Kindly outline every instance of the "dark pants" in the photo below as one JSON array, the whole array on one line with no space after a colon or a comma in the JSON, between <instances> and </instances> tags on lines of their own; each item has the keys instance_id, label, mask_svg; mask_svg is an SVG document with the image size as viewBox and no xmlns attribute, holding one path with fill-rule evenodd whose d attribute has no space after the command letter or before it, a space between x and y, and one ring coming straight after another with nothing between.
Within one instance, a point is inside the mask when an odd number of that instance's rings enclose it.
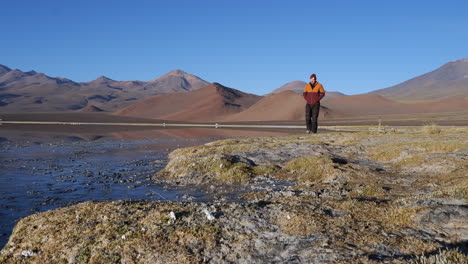
<instances>
[{"instance_id":1,"label":"dark pants","mask_svg":"<svg viewBox=\"0 0 468 264\"><path fill-rule=\"evenodd\" d=\"M320 106L320 104L306 104L305 112L307 129L313 133L317 133L318 124L317 122L319 114Z\"/></svg>"}]
</instances>

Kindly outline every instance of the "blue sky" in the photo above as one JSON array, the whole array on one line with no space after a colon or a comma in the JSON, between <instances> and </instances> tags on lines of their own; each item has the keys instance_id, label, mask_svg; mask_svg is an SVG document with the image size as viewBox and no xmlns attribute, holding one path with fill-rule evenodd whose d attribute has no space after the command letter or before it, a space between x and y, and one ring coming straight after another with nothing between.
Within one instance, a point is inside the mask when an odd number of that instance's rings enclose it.
<instances>
[{"instance_id":1,"label":"blue sky","mask_svg":"<svg viewBox=\"0 0 468 264\"><path fill-rule=\"evenodd\" d=\"M243 1L180 0L176 1L117 1L17 0L2 2L0 9L1 36L0 43L0 64L25 71L34 70L51 76L65 77L77 81L90 81L101 75L117 80L138 80L147 81L158 77L174 69L181 69L211 82L216 82L249 93L266 94L288 82L296 80L307 81L310 74L315 72L327 91L338 91L348 94L357 94L391 86L435 69L450 61L468 57L468 1L421 1L417 0L367 1L324 0L320 1Z\"/></svg>"}]
</instances>

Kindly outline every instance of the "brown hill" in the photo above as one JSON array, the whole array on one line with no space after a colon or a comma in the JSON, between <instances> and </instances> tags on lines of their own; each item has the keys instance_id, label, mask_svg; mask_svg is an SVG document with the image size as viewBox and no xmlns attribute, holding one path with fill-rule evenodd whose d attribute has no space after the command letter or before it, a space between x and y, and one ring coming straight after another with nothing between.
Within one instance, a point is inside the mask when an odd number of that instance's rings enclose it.
<instances>
[{"instance_id":1,"label":"brown hill","mask_svg":"<svg viewBox=\"0 0 468 264\"><path fill-rule=\"evenodd\" d=\"M267 121L304 120L305 108L305 101L303 97L291 91L282 91L284 92L270 94L265 96L254 105L242 112L225 117L225 121ZM336 114L332 110L322 106L319 117L321 119L341 116Z\"/></svg>"},{"instance_id":2,"label":"brown hill","mask_svg":"<svg viewBox=\"0 0 468 264\"><path fill-rule=\"evenodd\" d=\"M378 94L393 100L404 102L429 101L438 101L453 98L468 98L468 59L462 59L460 60L452 61L433 71L414 78L397 85L387 88L370 92L373 94Z\"/></svg>"},{"instance_id":3,"label":"brown hill","mask_svg":"<svg viewBox=\"0 0 468 264\"><path fill-rule=\"evenodd\" d=\"M397 102L376 94L363 94L359 95L344 96L331 99L322 104L336 112L349 117L361 117L381 115L419 114L422 113L434 113L460 111L468 109L468 99L452 99L442 100L438 102L406 103Z\"/></svg>"},{"instance_id":4,"label":"brown hill","mask_svg":"<svg viewBox=\"0 0 468 264\"><path fill-rule=\"evenodd\" d=\"M359 95L342 96L330 99L324 102L323 105L335 111L347 116L361 116L389 114L405 113L407 110L401 108L402 104L395 102L384 97L379 95L371 94L363 94Z\"/></svg>"},{"instance_id":5,"label":"brown hill","mask_svg":"<svg viewBox=\"0 0 468 264\"><path fill-rule=\"evenodd\" d=\"M347 95L340 92L330 92L326 91L326 95L325 96L322 100L322 102L323 102L330 99L337 98L335 97L347 96Z\"/></svg>"},{"instance_id":6,"label":"brown hill","mask_svg":"<svg viewBox=\"0 0 468 264\"><path fill-rule=\"evenodd\" d=\"M464 98L455 98L451 99L442 100L437 102L425 102L410 104L406 105L407 109L415 113L432 113L455 112L464 111L468 110L468 98L462 99Z\"/></svg>"},{"instance_id":7,"label":"brown hill","mask_svg":"<svg viewBox=\"0 0 468 264\"><path fill-rule=\"evenodd\" d=\"M72 111L92 105L108 111L114 111L122 108L137 101L151 96L176 92L182 92L199 89L209 83L195 76L179 70L172 71L160 77L148 82L138 81L116 81L106 77L102 76L90 82L84 82L78 83L68 79L56 77L50 77L44 74L33 71L25 72L18 70L12 70L6 66L0 65L0 111L5 112L41 112Z\"/></svg>"},{"instance_id":8,"label":"brown hill","mask_svg":"<svg viewBox=\"0 0 468 264\"><path fill-rule=\"evenodd\" d=\"M213 121L222 120L225 116L237 113L246 109L258 101L261 97L256 95L244 93L234 89L225 87L217 83L213 83L201 89L184 93L154 96L131 105L114 113L117 115L141 117L157 119L188 121Z\"/></svg>"}]
</instances>

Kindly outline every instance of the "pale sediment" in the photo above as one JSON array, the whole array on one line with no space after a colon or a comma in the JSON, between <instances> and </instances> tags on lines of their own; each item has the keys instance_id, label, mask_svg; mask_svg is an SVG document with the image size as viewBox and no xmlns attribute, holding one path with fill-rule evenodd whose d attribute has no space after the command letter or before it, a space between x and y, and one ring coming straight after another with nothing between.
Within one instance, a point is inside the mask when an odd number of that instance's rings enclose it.
<instances>
[{"instance_id":1,"label":"pale sediment","mask_svg":"<svg viewBox=\"0 0 468 264\"><path fill-rule=\"evenodd\" d=\"M410 261L421 263L435 259L464 263L468 260L466 244L468 237L468 177L468 129L442 129L436 132L399 130L352 133L333 133L321 135L234 139L214 142L201 146L176 150L170 154L170 161L165 170L155 175L154 180L175 184L195 184L219 198L208 203L188 202L128 202L122 201L102 203L88 202L26 217L19 222L0 256L0 263L44 263L48 262L83 263L204 263L377 263L381 262L406 263ZM236 202L222 195L223 185L239 190Z\"/></svg>"}]
</instances>

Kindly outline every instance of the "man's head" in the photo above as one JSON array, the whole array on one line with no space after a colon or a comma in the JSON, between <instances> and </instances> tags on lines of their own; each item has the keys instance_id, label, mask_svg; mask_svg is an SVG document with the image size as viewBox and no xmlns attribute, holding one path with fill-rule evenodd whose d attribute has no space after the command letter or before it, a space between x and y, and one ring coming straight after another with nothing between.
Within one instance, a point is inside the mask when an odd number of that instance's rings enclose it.
<instances>
[{"instance_id":1,"label":"man's head","mask_svg":"<svg viewBox=\"0 0 468 264\"><path fill-rule=\"evenodd\" d=\"M310 82L313 83L315 82L317 78L316 79L316 74L314 73L315 74L311 74L310 78Z\"/></svg>"}]
</instances>

